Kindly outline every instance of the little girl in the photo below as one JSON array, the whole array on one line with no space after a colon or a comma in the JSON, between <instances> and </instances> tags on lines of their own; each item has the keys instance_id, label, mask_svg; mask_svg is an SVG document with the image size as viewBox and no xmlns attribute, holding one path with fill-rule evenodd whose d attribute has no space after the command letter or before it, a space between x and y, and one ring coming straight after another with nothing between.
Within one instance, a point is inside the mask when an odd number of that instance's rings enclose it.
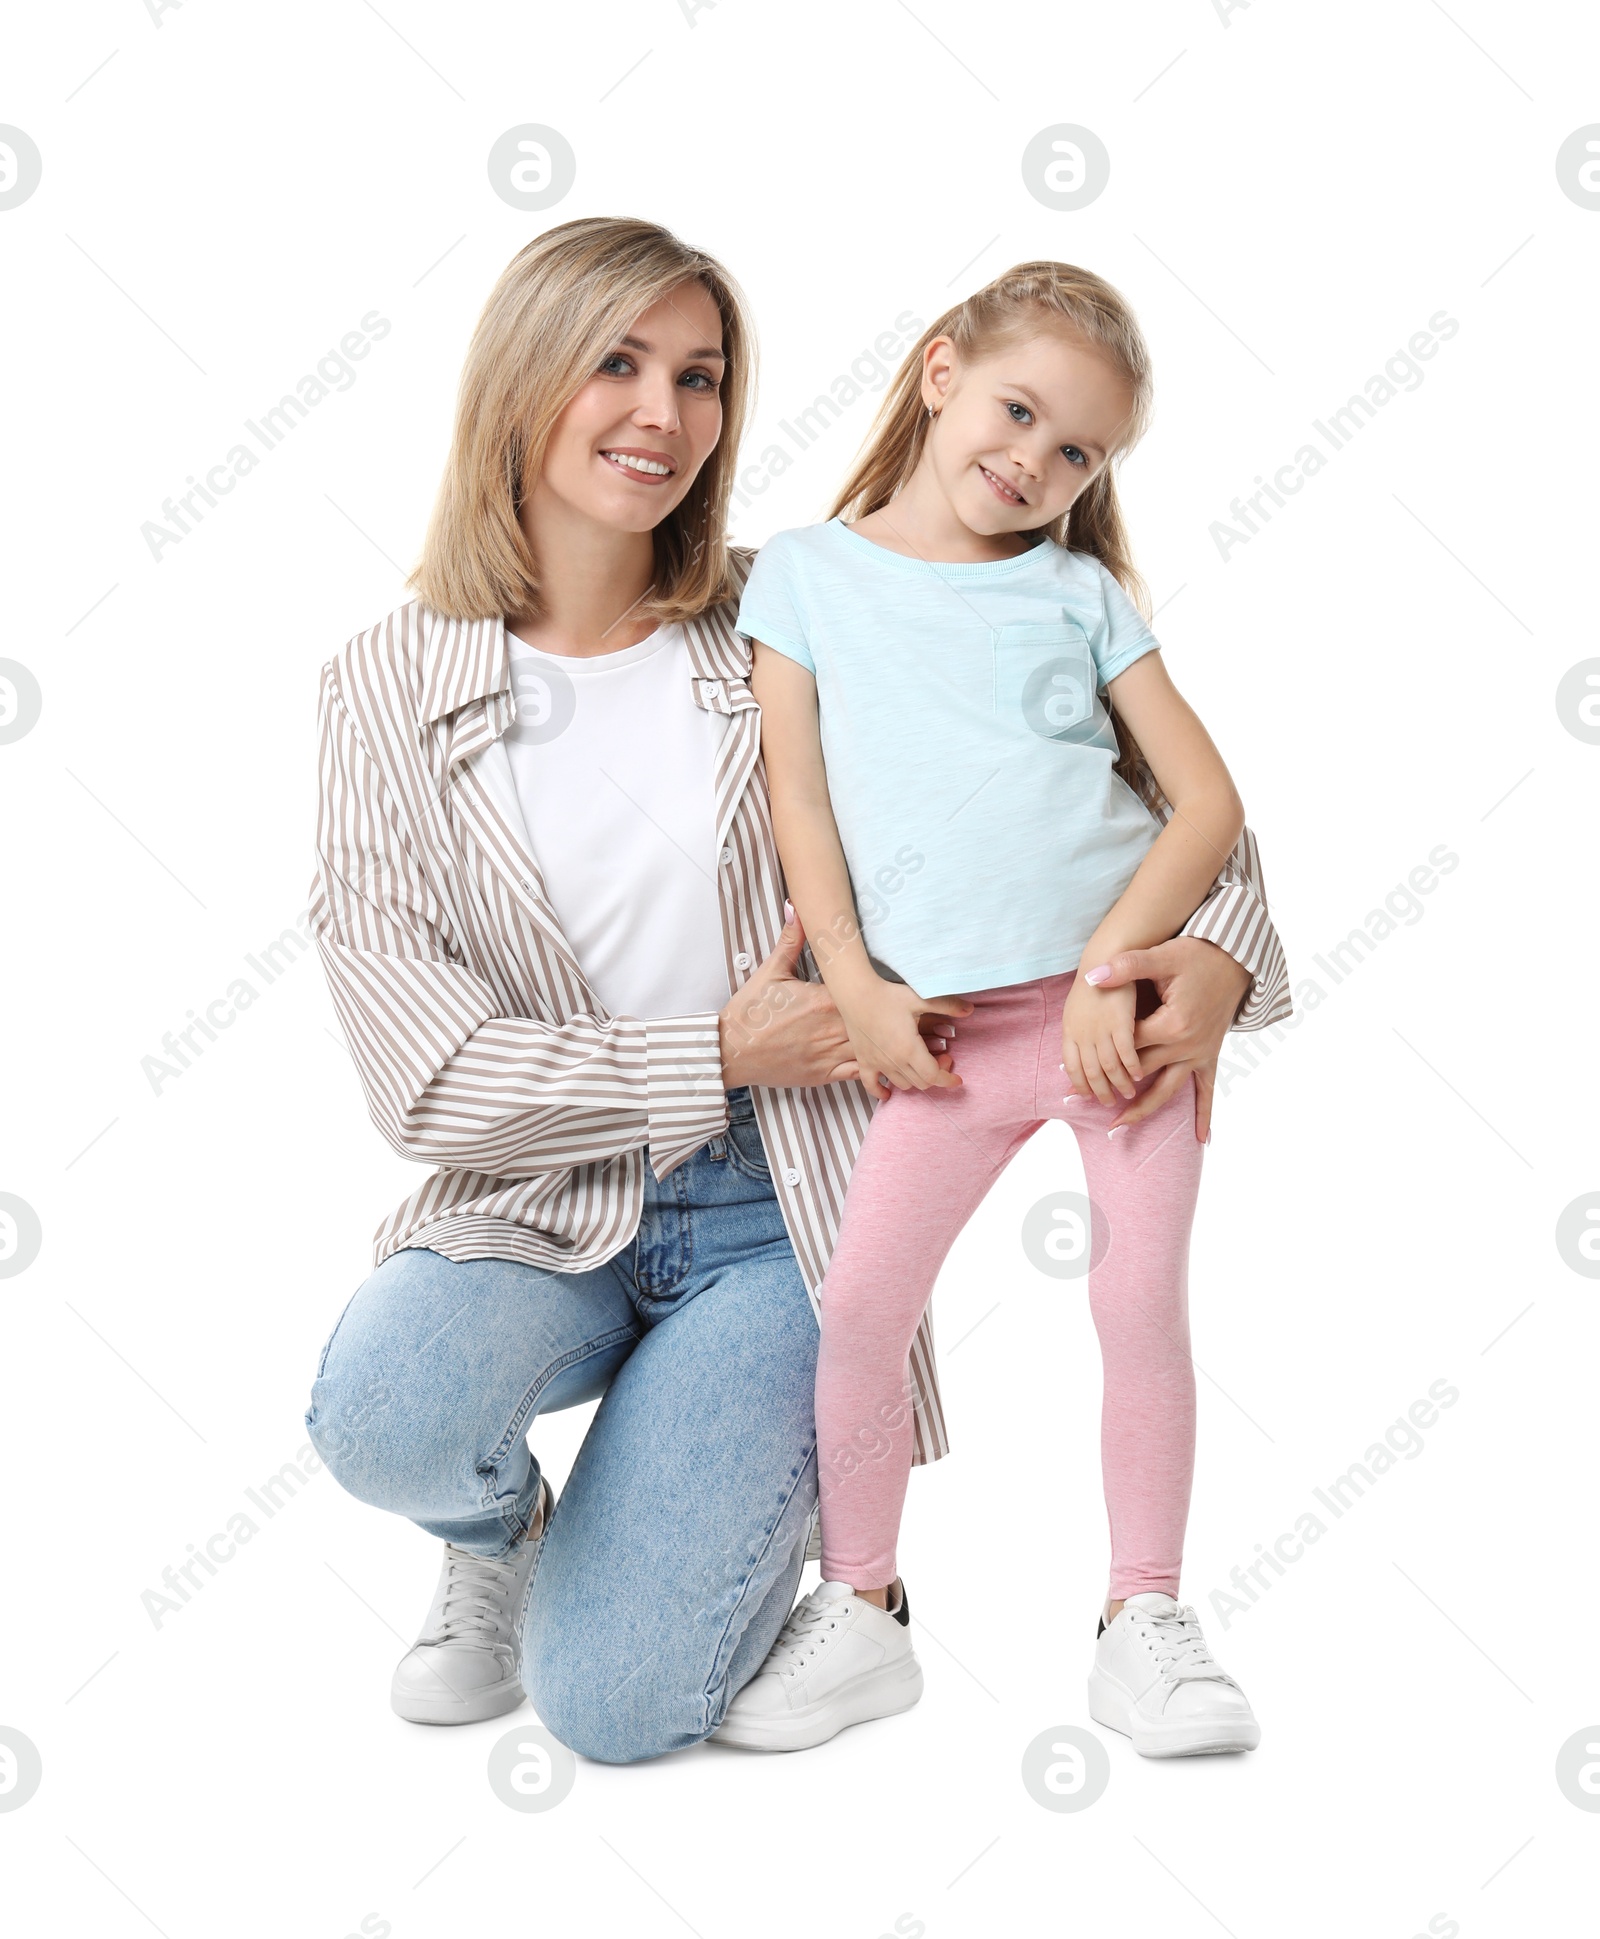
<instances>
[{"instance_id":1,"label":"little girl","mask_svg":"<svg viewBox=\"0 0 1600 1939\"><path fill-rule=\"evenodd\" d=\"M751 642L778 846L792 897L877 1109L858 1161L823 1290L816 1399L823 1583L797 1607L765 1664L731 1704L718 1738L750 1748L804 1748L860 1721L910 1708L922 1693L895 1547L912 1451L907 1353L947 1250L1002 1168L1046 1119L1070 1124L1079 1141L1092 1208L1089 1295L1104 1362L1103 1464L1113 1561L1090 1684L1090 1714L1153 1756L1254 1748L1260 1732L1244 1694L1210 1657L1193 1611L1175 1602L1193 1466L1194 1388L1186 1313L1186 1254L1201 1166L1192 1079L1141 1123L1118 1125L1119 1112L1148 1086L1134 1044L1135 988L1098 989L1113 954L1171 938L1205 897L1244 826L1239 796L1203 725L1172 685L1155 640L1118 581L1133 582L1111 465L1142 436L1152 404L1149 358L1136 322L1114 288L1069 264L1035 261L1015 268L931 324L893 382L863 456L825 525L778 534L758 553L737 622ZM926 1012L951 1016L959 1071L918 1030Z\"/></svg>"}]
</instances>

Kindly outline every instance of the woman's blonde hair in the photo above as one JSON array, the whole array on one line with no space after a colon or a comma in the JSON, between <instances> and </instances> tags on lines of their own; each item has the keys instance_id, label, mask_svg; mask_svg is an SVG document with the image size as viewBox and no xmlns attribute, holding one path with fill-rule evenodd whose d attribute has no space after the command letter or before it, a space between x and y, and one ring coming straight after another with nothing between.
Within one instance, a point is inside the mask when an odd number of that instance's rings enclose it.
<instances>
[{"instance_id":1,"label":"woman's blonde hair","mask_svg":"<svg viewBox=\"0 0 1600 1939\"><path fill-rule=\"evenodd\" d=\"M630 326L672 290L691 280L705 287L719 310L727 365L721 383L722 429L716 445L679 505L654 530L656 573L651 592L635 611L667 622L690 618L734 594L726 537L729 495L754 383L755 339L742 291L718 262L657 224L626 218L586 218L559 225L522 248L500 276L474 330L461 377L450 451L418 565L408 579L426 605L446 617L467 620L539 611L539 567L519 523L524 493L537 478L555 420Z\"/></svg>"},{"instance_id":2,"label":"woman's blonde hair","mask_svg":"<svg viewBox=\"0 0 1600 1939\"><path fill-rule=\"evenodd\" d=\"M1042 260L1018 264L935 319L907 353L887 391L856 463L828 515L855 521L885 506L910 479L922 456L930 420L921 400L925 350L936 339L949 338L963 360L979 360L1049 328L1071 335L1101 351L1129 385L1133 402L1122 432L1104 467L1063 516L1025 536L1054 542L1100 559L1148 623L1152 611L1147 585L1135 567L1116 488L1115 467L1147 430L1153 409L1153 376L1148 348L1133 313L1118 291L1095 273L1071 264ZM1159 792L1126 725L1118 724L1121 752L1116 771L1147 801Z\"/></svg>"}]
</instances>

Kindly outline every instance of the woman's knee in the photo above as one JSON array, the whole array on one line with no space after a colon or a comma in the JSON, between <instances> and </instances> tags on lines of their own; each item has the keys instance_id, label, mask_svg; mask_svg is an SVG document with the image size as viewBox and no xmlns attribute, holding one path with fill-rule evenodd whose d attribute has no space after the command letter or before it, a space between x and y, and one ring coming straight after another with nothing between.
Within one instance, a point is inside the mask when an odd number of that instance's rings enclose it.
<instances>
[{"instance_id":1,"label":"woman's knee","mask_svg":"<svg viewBox=\"0 0 1600 1939\"><path fill-rule=\"evenodd\" d=\"M524 1637L522 1679L529 1698L544 1725L575 1753L606 1763L631 1763L688 1748L708 1735L714 1723L708 1696L639 1639L636 1650L615 1652L596 1647L593 1630L587 1624L569 1624L546 1634L530 1618Z\"/></svg>"},{"instance_id":2,"label":"woman's knee","mask_svg":"<svg viewBox=\"0 0 1600 1939\"><path fill-rule=\"evenodd\" d=\"M570 1749L597 1761L626 1764L689 1748L709 1735L725 1709L730 1636L737 1627L714 1594L688 1601L681 1583L675 1595L641 1555L635 1567L597 1566L569 1521L563 1529L562 1513L573 1505L563 1500L533 1574L524 1618L521 1657L524 1689L544 1724Z\"/></svg>"},{"instance_id":3,"label":"woman's knee","mask_svg":"<svg viewBox=\"0 0 1600 1939\"><path fill-rule=\"evenodd\" d=\"M742 1590L736 1582L678 1598L649 1590L655 1577L644 1557L641 1570L590 1572L562 1539L559 1515L553 1531L557 1549L536 1562L523 1626L521 1675L526 1693L546 1727L574 1752L609 1764L637 1762L689 1748L712 1735L737 1689L760 1667L792 1605L802 1569L814 1495L808 1475L763 1548L762 1566Z\"/></svg>"},{"instance_id":4,"label":"woman's knee","mask_svg":"<svg viewBox=\"0 0 1600 1939\"><path fill-rule=\"evenodd\" d=\"M308 1433L329 1472L349 1493L376 1505L397 1508L419 1478L438 1472L454 1451L449 1411L441 1406L442 1395L406 1375L416 1360L395 1336L401 1304L393 1298L395 1280L404 1276L403 1253L370 1277L347 1305L323 1351L305 1417Z\"/></svg>"},{"instance_id":5,"label":"woman's knee","mask_svg":"<svg viewBox=\"0 0 1600 1939\"><path fill-rule=\"evenodd\" d=\"M349 1381L324 1374L315 1381L305 1417L308 1435L326 1467L343 1488L364 1501L389 1506L389 1481L400 1464L410 1438L395 1413L395 1389L380 1370L368 1368Z\"/></svg>"}]
</instances>

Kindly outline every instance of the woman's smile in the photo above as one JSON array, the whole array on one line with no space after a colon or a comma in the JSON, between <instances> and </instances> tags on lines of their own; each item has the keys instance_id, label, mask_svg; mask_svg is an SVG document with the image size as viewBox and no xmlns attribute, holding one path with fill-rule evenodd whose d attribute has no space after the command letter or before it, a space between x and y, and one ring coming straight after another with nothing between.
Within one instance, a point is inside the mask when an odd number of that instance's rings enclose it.
<instances>
[{"instance_id":1,"label":"woman's smile","mask_svg":"<svg viewBox=\"0 0 1600 1939\"><path fill-rule=\"evenodd\" d=\"M622 446L604 448L598 454L613 469L641 484L660 485L671 479L677 471L677 461L664 452L639 447Z\"/></svg>"}]
</instances>

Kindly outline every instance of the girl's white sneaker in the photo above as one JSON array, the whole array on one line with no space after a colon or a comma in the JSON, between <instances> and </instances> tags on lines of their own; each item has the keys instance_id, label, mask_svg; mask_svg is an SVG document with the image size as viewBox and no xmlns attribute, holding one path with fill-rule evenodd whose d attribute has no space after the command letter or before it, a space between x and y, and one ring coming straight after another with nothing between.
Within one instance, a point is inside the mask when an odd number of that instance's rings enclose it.
<instances>
[{"instance_id":1,"label":"girl's white sneaker","mask_svg":"<svg viewBox=\"0 0 1600 1939\"><path fill-rule=\"evenodd\" d=\"M751 1750L786 1751L817 1746L851 1725L902 1712L919 1701L924 1683L910 1638L908 1606L902 1583L900 1607L892 1614L857 1596L847 1582L824 1581L794 1608L760 1670L734 1696L712 1741Z\"/></svg>"},{"instance_id":2,"label":"girl's white sneaker","mask_svg":"<svg viewBox=\"0 0 1600 1939\"><path fill-rule=\"evenodd\" d=\"M1241 1687L1211 1658L1194 1609L1162 1593L1143 1593L1127 1599L1121 1611L1099 1634L1088 1690L1090 1716L1097 1722L1130 1736L1136 1752L1153 1758L1255 1749L1261 1731Z\"/></svg>"}]
</instances>

